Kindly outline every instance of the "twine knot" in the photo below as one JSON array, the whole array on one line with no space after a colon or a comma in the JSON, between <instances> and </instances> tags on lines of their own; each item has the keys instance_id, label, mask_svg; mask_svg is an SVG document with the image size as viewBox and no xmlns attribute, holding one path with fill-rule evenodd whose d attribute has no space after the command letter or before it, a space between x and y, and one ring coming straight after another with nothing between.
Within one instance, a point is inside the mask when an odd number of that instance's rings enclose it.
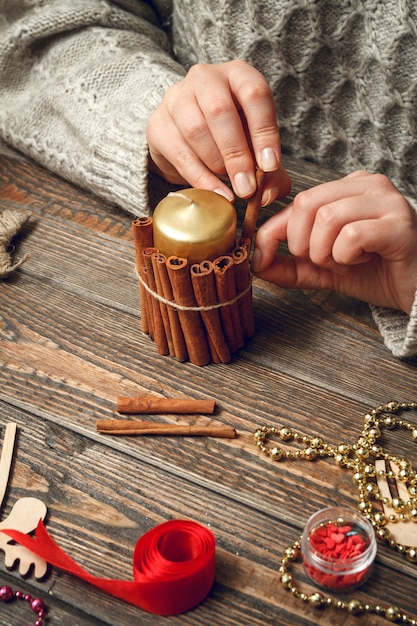
<instances>
[{"instance_id":1,"label":"twine knot","mask_svg":"<svg viewBox=\"0 0 417 626\"><path fill-rule=\"evenodd\" d=\"M18 262L13 263L11 257L10 243L13 238L26 223L29 219L31 215L31 211L16 211L9 209L5 209L0 214L0 277L4 277L7 276L25 262L28 258L30 254L26 254L17 261Z\"/></svg>"}]
</instances>

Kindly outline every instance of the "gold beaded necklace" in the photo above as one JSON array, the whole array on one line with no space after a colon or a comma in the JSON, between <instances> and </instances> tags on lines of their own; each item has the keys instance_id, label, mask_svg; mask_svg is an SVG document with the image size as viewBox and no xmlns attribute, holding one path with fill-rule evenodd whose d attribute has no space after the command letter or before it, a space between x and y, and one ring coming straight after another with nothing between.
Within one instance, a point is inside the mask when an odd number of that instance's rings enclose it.
<instances>
[{"instance_id":1,"label":"gold beaded necklace","mask_svg":"<svg viewBox=\"0 0 417 626\"><path fill-rule=\"evenodd\" d=\"M373 526L378 539L385 542L413 563L417 563L417 547L403 544L395 538L391 529L393 524L400 522L409 523L417 523L417 473L413 468L411 461L405 457L389 454L379 443L383 427L389 430L400 428L410 433L413 441L417 441L417 427L411 423L394 415L403 411L417 409L417 402L402 403L391 401L383 405L379 405L364 415L363 429L357 441L352 444L342 444L335 446L325 442L319 437L308 437L296 432L291 428L262 426L254 431L254 439L261 451L275 461L292 458L312 461L318 458L329 457L339 466L352 471L354 481L358 489L359 499L358 510ZM417 620L400 611L399 607L365 604L357 600L347 602L324 596L320 591L310 594L302 593L295 583L293 575L288 570L288 564L298 558L301 546L299 538L294 544L285 550L279 570L281 583L296 597L314 607L333 606L352 614L369 613L380 615L392 622L398 621L411 626L417 626ZM395 480L404 487L407 497L388 497L378 484L378 480ZM294 441L303 444L303 449L295 451L285 450L277 445L266 445L267 439L275 436L284 442ZM381 503L384 509L393 512L387 514L380 509ZM383 469L377 469L381 461L385 464Z\"/></svg>"}]
</instances>

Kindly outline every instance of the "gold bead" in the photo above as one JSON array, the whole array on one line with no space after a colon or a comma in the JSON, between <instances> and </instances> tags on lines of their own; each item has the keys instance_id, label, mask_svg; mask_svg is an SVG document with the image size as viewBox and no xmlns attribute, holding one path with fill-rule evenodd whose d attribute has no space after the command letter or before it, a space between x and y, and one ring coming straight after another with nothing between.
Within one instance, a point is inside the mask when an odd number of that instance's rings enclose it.
<instances>
[{"instance_id":1,"label":"gold bead","mask_svg":"<svg viewBox=\"0 0 417 626\"><path fill-rule=\"evenodd\" d=\"M410 476L410 472L406 469L401 469L398 473L397 478L402 482L406 482L409 480Z\"/></svg>"},{"instance_id":2,"label":"gold bead","mask_svg":"<svg viewBox=\"0 0 417 626\"><path fill-rule=\"evenodd\" d=\"M286 549L284 553L287 558L287 560L294 560L297 558L298 554L298 550L291 546Z\"/></svg>"},{"instance_id":3,"label":"gold bead","mask_svg":"<svg viewBox=\"0 0 417 626\"><path fill-rule=\"evenodd\" d=\"M413 440L417 440L417 429L413 429L411 433L412 438Z\"/></svg>"},{"instance_id":4,"label":"gold bead","mask_svg":"<svg viewBox=\"0 0 417 626\"><path fill-rule=\"evenodd\" d=\"M405 501L400 498L393 498L392 503L392 508L398 513L404 510L405 506Z\"/></svg>"},{"instance_id":5,"label":"gold bead","mask_svg":"<svg viewBox=\"0 0 417 626\"><path fill-rule=\"evenodd\" d=\"M394 622L400 619L401 617L401 613L397 606L391 606L385 609L385 616L387 620Z\"/></svg>"},{"instance_id":6,"label":"gold bead","mask_svg":"<svg viewBox=\"0 0 417 626\"><path fill-rule=\"evenodd\" d=\"M365 476L363 472L355 472L353 476L353 480L358 483L364 482L365 478Z\"/></svg>"},{"instance_id":7,"label":"gold bead","mask_svg":"<svg viewBox=\"0 0 417 626\"><path fill-rule=\"evenodd\" d=\"M282 575L280 579L282 584L288 589L292 587L294 579L292 575L292 574L291 574L287 572L283 574Z\"/></svg>"},{"instance_id":8,"label":"gold bead","mask_svg":"<svg viewBox=\"0 0 417 626\"><path fill-rule=\"evenodd\" d=\"M335 453L334 460L336 465L340 466L345 464L347 459L346 456L340 453L336 454Z\"/></svg>"},{"instance_id":9,"label":"gold bead","mask_svg":"<svg viewBox=\"0 0 417 626\"><path fill-rule=\"evenodd\" d=\"M277 447L273 447L270 451L270 455L272 459L277 461L281 459L283 455L283 451L281 448Z\"/></svg>"},{"instance_id":10,"label":"gold bead","mask_svg":"<svg viewBox=\"0 0 417 626\"><path fill-rule=\"evenodd\" d=\"M417 561L417 548L411 547L409 548L407 548L405 554L406 552L407 559L413 563L416 563Z\"/></svg>"},{"instance_id":11,"label":"gold bead","mask_svg":"<svg viewBox=\"0 0 417 626\"><path fill-rule=\"evenodd\" d=\"M384 425L387 429L391 429L395 428L396 424L396 420L395 417L391 416L386 416L383 421Z\"/></svg>"},{"instance_id":12,"label":"gold bead","mask_svg":"<svg viewBox=\"0 0 417 626\"><path fill-rule=\"evenodd\" d=\"M319 437L315 437L313 438L312 438L310 443L311 447L315 448L319 448L323 446L323 440Z\"/></svg>"},{"instance_id":13,"label":"gold bead","mask_svg":"<svg viewBox=\"0 0 417 626\"><path fill-rule=\"evenodd\" d=\"M375 466L373 465L367 464L364 469L364 473L369 477L374 477L376 474Z\"/></svg>"},{"instance_id":14,"label":"gold bead","mask_svg":"<svg viewBox=\"0 0 417 626\"><path fill-rule=\"evenodd\" d=\"M346 444L342 444L337 447L338 452L344 455L348 455L350 451L350 446Z\"/></svg>"},{"instance_id":15,"label":"gold bead","mask_svg":"<svg viewBox=\"0 0 417 626\"><path fill-rule=\"evenodd\" d=\"M374 517L375 523L379 526L383 526L387 524L387 520L386 515L382 512L376 512Z\"/></svg>"},{"instance_id":16,"label":"gold bead","mask_svg":"<svg viewBox=\"0 0 417 626\"><path fill-rule=\"evenodd\" d=\"M321 593L317 592L311 594L308 599L309 603L316 608L318 608L322 606L325 602L325 598L324 597Z\"/></svg>"},{"instance_id":17,"label":"gold bead","mask_svg":"<svg viewBox=\"0 0 417 626\"><path fill-rule=\"evenodd\" d=\"M414 507L409 510L409 517L412 522L417 522L417 508L415 507Z\"/></svg>"},{"instance_id":18,"label":"gold bead","mask_svg":"<svg viewBox=\"0 0 417 626\"><path fill-rule=\"evenodd\" d=\"M284 427L279 430L279 437L283 440L289 440L293 438L293 432L290 428Z\"/></svg>"},{"instance_id":19,"label":"gold bead","mask_svg":"<svg viewBox=\"0 0 417 626\"><path fill-rule=\"evenodd\" d=\"M366 486L366 491L368 494L369 495L375 495L379 493L379 489L377 484L373 483L367 483Z\"/></svg>"},{"instance_id":20,"label":"gold bead","mask_svg":"<svg viewBox=\"0 0 417 626\"><path fill-rule=\"evenodd\" d=\"M304 453L306 460L310 461L314 461L317 457L317 451L310 447L309 447L305 449Z\"/></svg>"},{"instance_id":21,"label":"gold bead","mask_svg":"<svg viewBox=\"0 0 417 626\"><path fill-rule=\"evenodd\" d=\"M366 447L362 446L356 450L356 457L360 458L361 459L365 459L369 457L369 451Z\"/></svg>"},{"instance_id":22,"label":"gold bead","mask_svg":"<svg viewBox=\"0 0 417 626\"><path fill-rule=\"evenodd\" d=\"M391 536L391 533L387 528L383 527L382 528L378 528L376 531L376 535L378 539L386 541L390 540Z\"/></svg>"},{"instance_id":23,"label":"gold bead","mask_svg":"<svg viewBox=\"0 0 417 626\"><path fill-rule=\"evenodd\" d=\"M347 608L348 612L352 614L356 615L362 612L363 610L363 606L359 600L353 599L348 603Z\"/></svg>"},{"instance_id":24,"label":"gold bead","mask_svg":"<svg viewBox=\"0 0 417 626\"><path fill-rule=\"evenodd\" d=\"M372 438L373 439L377 439L381 436L381 432L379 426L375 425L373 428L369 429L368 434L368 436Z\"/></svg>"},{"instance_id":25,"label":"gold bead","mask_svg":"<svg viewBox=\"0 0 417 626\"><path fill-rule=\"evenodd\" d=\"M381 457L383 453L383 449L381 446L374 444L371 448L371 454L376 457Z\"/></svg>"}]
</instances>

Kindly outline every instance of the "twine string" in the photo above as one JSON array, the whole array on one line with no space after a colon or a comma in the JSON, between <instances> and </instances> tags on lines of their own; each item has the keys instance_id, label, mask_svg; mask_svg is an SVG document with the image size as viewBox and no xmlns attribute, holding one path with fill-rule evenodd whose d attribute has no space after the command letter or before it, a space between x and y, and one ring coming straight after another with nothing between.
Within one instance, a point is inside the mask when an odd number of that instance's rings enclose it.
<instances>
[{"instance_id":1,"label":"twine string","mask_svg":"<svg viewBox=\"0 0 417 626\"><path fill-rule=\"evenodd\" d=\"M148 284L145 282L136 268L136 275L139 282L149 294L165 305L171 306L172 308L183 311L192 311L203 312L217 309L235 304L237 302L251 290L252 286L252 279L247 287L233 298L227 301L205 306L187 306L181 305L172 300L168 300L150 288Z\"/></svg>"}]
</instances>

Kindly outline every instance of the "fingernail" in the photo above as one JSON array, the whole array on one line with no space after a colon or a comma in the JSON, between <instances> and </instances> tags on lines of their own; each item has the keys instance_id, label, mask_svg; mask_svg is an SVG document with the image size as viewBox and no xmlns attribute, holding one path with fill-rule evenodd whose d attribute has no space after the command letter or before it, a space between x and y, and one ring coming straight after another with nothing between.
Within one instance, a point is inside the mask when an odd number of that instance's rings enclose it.
<instances>
[{"instance_id":1,"label":"fingernail","mask_svg":"<svg viewBox=\"0 0 417 626\"><path fill-rule=\"evenodd\" d=\"M228 200L229 202L233 202L234 201L234 197L232 193L228 190L226 190L221 188L217 188L213 190L216 191L214 192L222 196Z\"/></svg>"},{"instance_id":2,"label":"fingernail","mask_svg":"<svg viewBox=\"0 0 417 626\"><path fill-rule=\"evenodd\" d=\"M268 172L277 170L279 166L279 161L278 156L276 152L273 148L264 148L261 153L261 166L264 172Z\"/></svg>"},{"instance_id":3,"label":"fingernail","mask_svg":"<svg viewBox=\"0 0 417 626\"><path fill-rule=\"evenodd\" d=\"M278 191L279 191L277 187L273 187L272 189L265 190L262 196L261 203L263 207L268 205L274 201L277 197L278 195Z\"/></svg>"},{"instance_id":4,"label":"fingernail","mask_svg":"<svg viewBox=\"0 0 417 626\"><path fill-rule=\"evenodd\" d=\"M251 195L254 191L254 186L250 178L245 172L240 172L235 175L234 180L234 184L233 186L238 196L242 197L246 197Z\"/></svg>"},{"instance_id":5,"label":"fingernail","mask_svg":"<svg viewBox=\"0 0 417 626\"><path fill-rule=\"evenodd\" d=\"M261 252L259 248L255 248L252 259L251 265L252 271L256 273L260 269L261 265Z\"/></svg>"}]
</instances>

